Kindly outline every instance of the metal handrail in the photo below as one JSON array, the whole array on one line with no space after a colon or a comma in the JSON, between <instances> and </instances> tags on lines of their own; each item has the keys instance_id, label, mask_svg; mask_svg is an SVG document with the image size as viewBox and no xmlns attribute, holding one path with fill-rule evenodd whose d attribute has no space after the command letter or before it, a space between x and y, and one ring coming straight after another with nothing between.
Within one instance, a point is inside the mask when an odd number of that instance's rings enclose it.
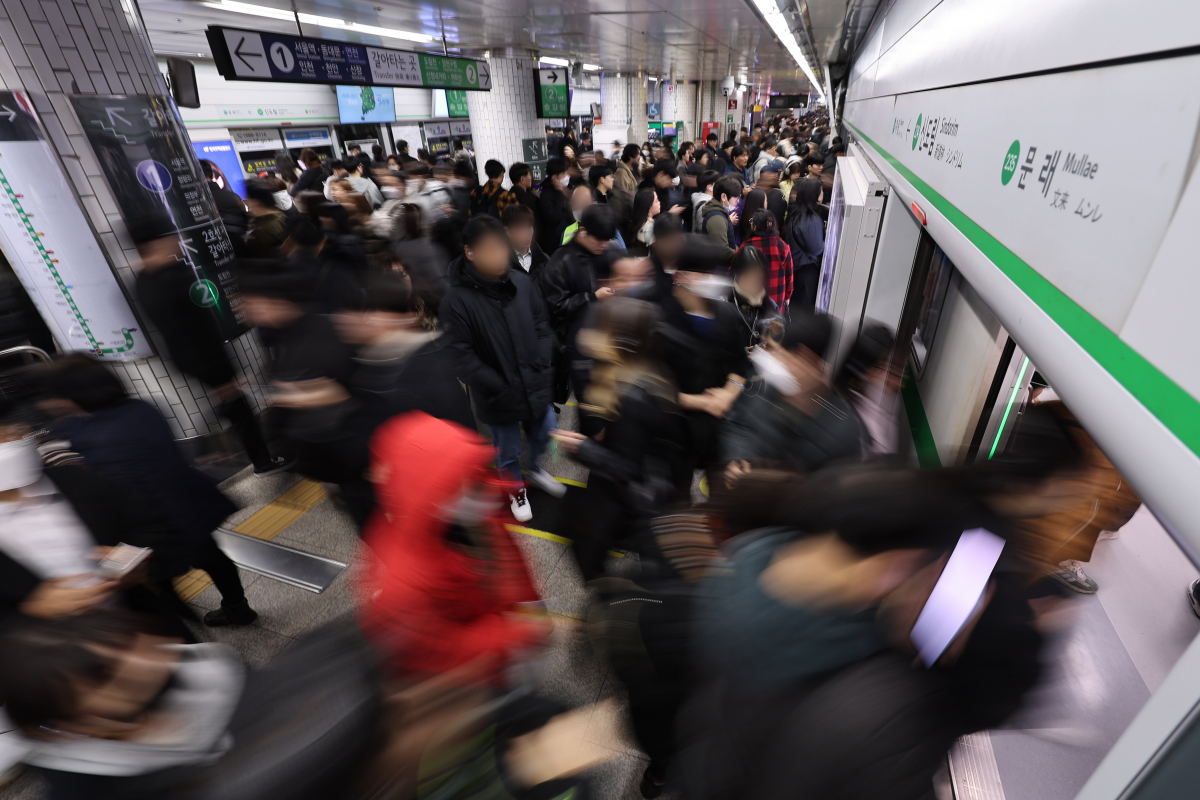
<instances>
[{"instance_id":1,"label":"metal handrail","mask_svg":"<svg viewBox=\"0 0 1200 800\"><path fill-rule=\"evenodd\" d=\"M40 359L43 363L48 363L52 360L50 355L45 351L40 348L30 345L22 345L14 347L0 350L0 358L21 353L28 353L33 355Z\"/></svg>"}]
</instances>

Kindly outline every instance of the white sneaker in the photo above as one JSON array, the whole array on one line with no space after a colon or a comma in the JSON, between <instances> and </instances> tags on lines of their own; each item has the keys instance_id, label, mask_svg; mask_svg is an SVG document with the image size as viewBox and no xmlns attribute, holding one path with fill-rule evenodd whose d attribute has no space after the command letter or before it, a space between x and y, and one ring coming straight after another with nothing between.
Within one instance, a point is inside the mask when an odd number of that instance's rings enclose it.
<instances>
[{"instance_id":1,"label":"white sneaker","mask_svg":"<svg viewBox=\"0 0 1200 800\"><path fill-rule=\"evenodd\" d=\"M541 468L535 468L528 473L528 478L537 486L548 494L554 497L559 498L563 497L567 491L567 487Z\"/></svg>"},{"instance_id":2,"label":"white sneaker","mask_svg":"<svg viewBox=\"0 0 1200 800\"><path fill-rule=\"evenodd\" d=\"M526 490L523 488L518 492L510 495L510 509L515 519L519 522L528 522L532 517L532 511L527 496Z\"/></svg>"}]
</instances>

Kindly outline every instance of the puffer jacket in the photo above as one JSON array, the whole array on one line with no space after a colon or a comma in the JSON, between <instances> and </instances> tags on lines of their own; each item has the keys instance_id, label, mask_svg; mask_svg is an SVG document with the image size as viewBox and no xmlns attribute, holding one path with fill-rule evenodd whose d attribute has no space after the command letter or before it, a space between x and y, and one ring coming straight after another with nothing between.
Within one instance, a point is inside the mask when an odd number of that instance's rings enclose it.
<instances>
[{"instance_id":1,"label":"puffer jacket","mask_svg":"<svg viewBox=\"0 0 1200 800\"><path fill-rule=\"evenodd\" d=\"M552 357L555 343L540 293L527 275L518 270L511 270L499 281L486 280L473 270L463 255L450 265L450 288L439 306L439 325L446 336L447 344L459 352L459 378L472 388L481 421L487 424L504 424L541 419L552 399L553 381Z\"/></svg>"}]
</instances>

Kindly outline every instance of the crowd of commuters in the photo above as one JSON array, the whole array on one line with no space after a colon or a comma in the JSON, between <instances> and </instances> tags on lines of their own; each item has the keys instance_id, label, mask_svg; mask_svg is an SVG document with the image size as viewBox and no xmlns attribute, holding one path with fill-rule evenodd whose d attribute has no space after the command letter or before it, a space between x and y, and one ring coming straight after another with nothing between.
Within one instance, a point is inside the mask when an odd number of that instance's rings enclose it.
<instances>
[{"instance_id":1,"label":"crowd of commuters","mask_svg":"<svg viewBox=\"0 0 1200 800\"><path fill-rule=\"evenodd\" d=\"M550 621L509 527L532 521L534 501L555 504L591 600L587 635L627 690L633 733L649 760L640 788L646 798L669 790L684 798L924 798L954 738L1004 722L1038 679L1041 640L1030 601L1066 582L1058 562L1083 556L1075 518L1089 509L1091 528L1116 530L1141 503L1128 489L1112 493L1104 469L1060 402L1030 408L1005 455L975 466L918 470L898 456L898 396L903 347L883 325L866 324L843 364L827 363L837 325L814 309L831 181L842 145L819 118L771 120L740 137L658 148L628 144L610 161L572 134L550 135L546 179L535 189L529 165L485 161L477 176L470 155L435 161L426 151L322 160L311 150L248 182L244 199L213 182L211 189L237 253L238 313L265 347L278 454L267 446L208 310L188 300L192 278L168 219L130 225L142 257L136 290L176 366L208 390L262 476L286 468L327 484L360 529L368 562L355 625L320 628L263 670L247 671L221 646L196 642L190 609L175 594L171 580L195 567L209 572L223 599L205 625L246 625L255 619L234 567L211 533L235 509L220 491L184 461L157 409L127 394L104 364L70 353L23 376L28 392L0 407L0 694L24 763L47 778L54 798L582 798L596 758L576 756L580 714L533 694ZM914 627L948 557L977 528L1005 543L954 633L931 654ZM571 491L543 468L550 447L588 469L586 487ZM96 570L121 544L151 549L149 559L118 575ZM612 548L638 554L637 571L609 572ZM577 404L578 425L563 422L567 403Z\"/></svg>"}]
</instances>

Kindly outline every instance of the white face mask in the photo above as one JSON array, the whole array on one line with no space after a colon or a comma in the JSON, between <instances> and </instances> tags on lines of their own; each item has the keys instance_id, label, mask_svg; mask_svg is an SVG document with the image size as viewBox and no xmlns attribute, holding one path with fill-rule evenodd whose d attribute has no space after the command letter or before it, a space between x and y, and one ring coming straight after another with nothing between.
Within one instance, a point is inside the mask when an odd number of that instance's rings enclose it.
<instances>
[{"instance_id":1,"label":"white face mask","mask_svg":"<svg viewBox=\"0 0 1200 800\"><path fill-rule=\"evenodd\" d=\"M398 199L403 197L403 191L397 187L388 186L382 188L381 192L385 199Z\"/></svg>"},{"instance_id":2,"label":"white face mask","mask_svg":"<svg viewBox=\"0 0 1200 800\"><path fill-rule=\"evenodd\" d=\"M573 209L572 213L576 222L580 221L583 214L583 209Z\"/></svg>"},{"instance_id":3,"label":"white face mask","mask_svg":"<svg viewBox=\"0 0 1200 800\"><path fill-rule=\"evenodd\" d=\"M565 187L569 184L570 178L569 174L564 174L562 177L557 179L557 181L561 186Z\"/></svg>"},{"instance_id":4,"label":"white face mask","mask_svg":"<svg viewBox=\"0 0 1200 800\"><path fill-rule=\"evenodd\" d=\"M650 153L648 150L642 150L642 155L646 157L649 157Z\"/></svg>"},{"instance_id":5,"label":"white face mask","mask_svg":"<svg viewBox=\"0 0 1200 800\"><path fill-rule=\"evenodd\" d=\"M0 444L0 491L6 491L31 485L41 477L44 465L41 457L37 450L37 440L31 436L22 439Z\"/></svg>"},{"instance_id":6,"label":"white face mask","mask_svg":"<svg viewBox=\"0 0 1200 800\"><path fill-rule=\"evenodd\" d=\"M735 199L726 205L726 209L731 213L735 212L738 206L739 201Z\"/></svg>"},{"instance_id":7,"label":"white face mask","mask_svg":"<svg viewBox=\"0 0 1200 800\"><path fill-rule=\"evenodd\" d=\"M785 396L794 396L801 392L801 386L789 370L780 362L761 347L755 347L750 354L750 358L759 374L765 382Z\"/></svg>"},{"instance_id":8,"label":"white face mask","mask_svg":"<svg viewBox=\"0 0 1200 800\"><path fill-rule=\"evenodd\" d=\"M672 185L675 186L679 186L681 181L680 177L676 176L672 181Z\"/></svg>"},{"instance_id":9,"label":"white face mask","mask_svg":"<svg viewBox=\"0 0 1200 800\"><path fill-rule=\"evenodd\" d=\"M704 298L715 301L723 298L732 284L728 278L711 274L705 274L699 280L693 279L687 288L695 294Z\"/></svg>"}]
</instances>

